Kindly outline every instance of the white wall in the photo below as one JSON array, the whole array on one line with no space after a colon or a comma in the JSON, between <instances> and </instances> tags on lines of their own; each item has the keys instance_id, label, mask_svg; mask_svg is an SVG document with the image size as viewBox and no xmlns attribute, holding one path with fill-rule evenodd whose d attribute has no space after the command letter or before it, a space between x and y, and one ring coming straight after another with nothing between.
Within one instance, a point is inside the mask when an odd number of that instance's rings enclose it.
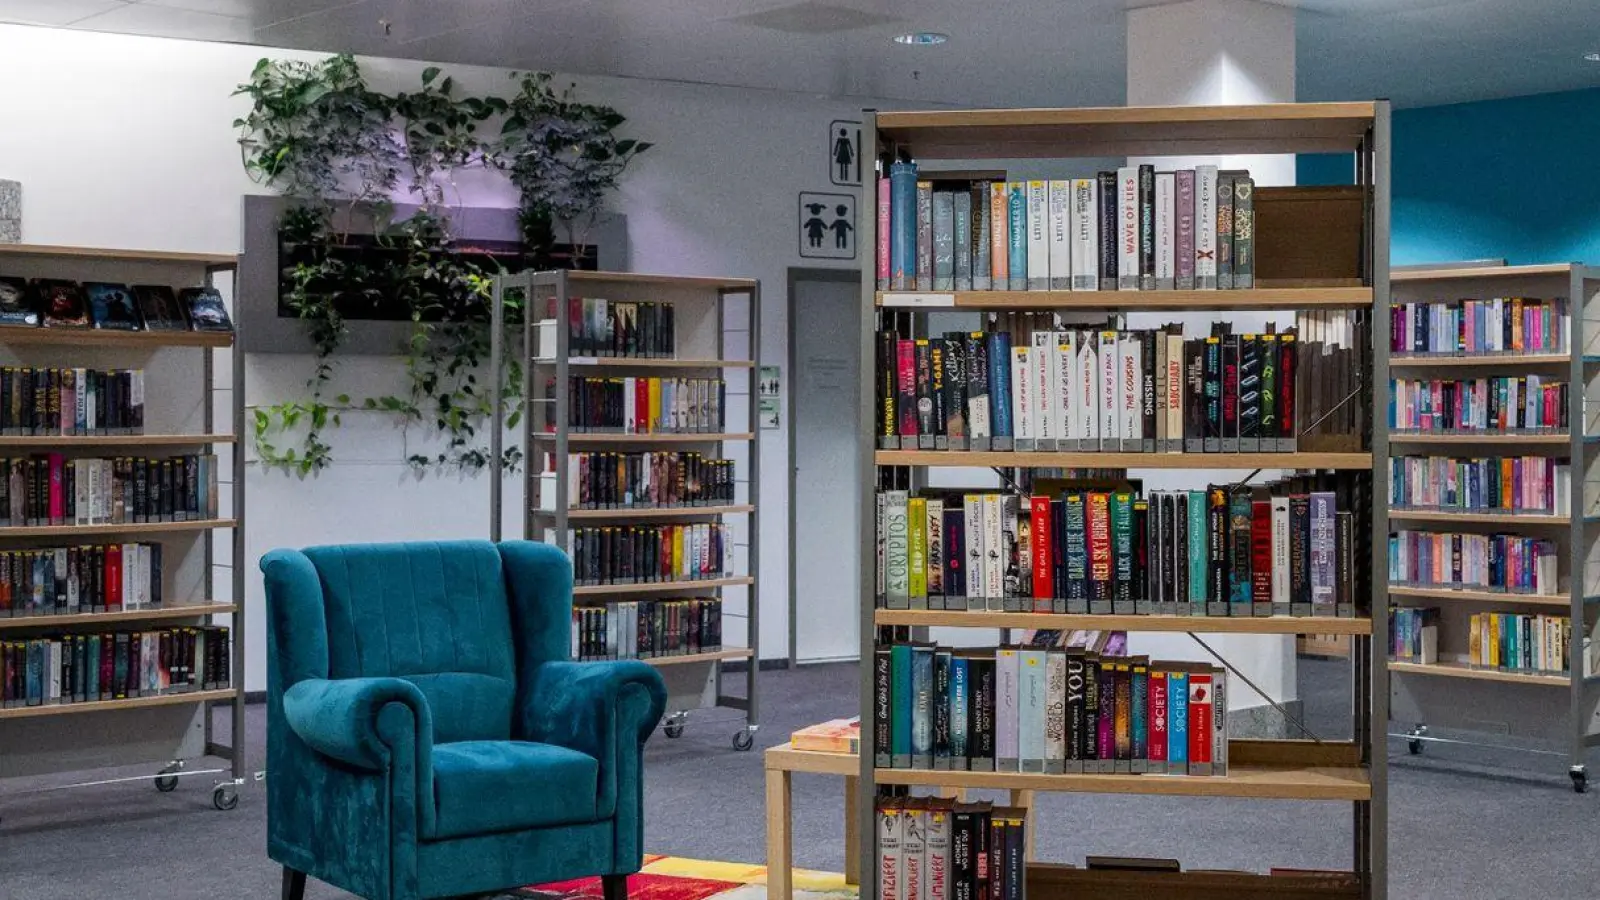
<instances>
[{"instance_id":1,"label":"white wall","mask_svg":"<svg viewBox=\"0 0 1600 900\"><path fill-rule=\"evenodd\" d=\"M0 25L0 81L18 88L0 93L0 174L24 185L24 240L35 243L226 252L238 251L240 195L263 191L244 176L232 122L248 105L230 94L260 56L311 56L261 48ZM628 134L657 144L637 161L613 206L627 217L632 269L645 272L756 277L763 282L761 354L772 364L785 359L788 328L784 290L787 267L830 265L797 257L796 196L801 190L830 191L824 141L829 120L854 117L871 102L785 93L586 77L579 84L585 98L613 105L629 117ZM247 578L251 628L246 688L264 688L261 588L254 562L268 548L343 541L485 535L489 492L484 477L412 477L403 459L423 434L398 434L388 422L355 414L331 434L336 463L308 481L253 470L248 479ZM787 432L763 431L761 563L763 657L787 655ZM301 395L310 357L254 354L248 361L248 403L267 404ZM400 390L402 370L396 359L344 357L335 389L359 397ZM463 180L462 201L470 206L514 206L516 195L492 176ZM414 83L423 62L364 60L372 85L384 90ZM510 90L505 70L448 66L465 92ZM521 498L520 481L508 482L506 505L514 511ZM521 522L513 511L506 534L517 534ZM736 622L728 623L729 639L740 637Z\"/></svg>"}]
</instances>

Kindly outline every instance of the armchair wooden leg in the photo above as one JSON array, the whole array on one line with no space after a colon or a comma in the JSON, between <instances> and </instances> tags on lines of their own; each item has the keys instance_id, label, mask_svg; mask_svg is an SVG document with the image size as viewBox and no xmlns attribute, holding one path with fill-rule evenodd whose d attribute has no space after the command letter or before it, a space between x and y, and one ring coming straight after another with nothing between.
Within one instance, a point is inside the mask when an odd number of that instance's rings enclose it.
<instances>
[{"instance_id":1,"label":"armchair wooden leg","mask_svg":"<svg viewBox=\"0 0 1600 900\"><path fill-rule=\"evenodd\" d=\"M303 900L305 891L306 874L284 866L282 876L282 885L281 896L282 900Z\"/></svg>"},{"instance_id":2,"label":"armchair wooden leg","mask_svg":"<svg viewBox=\"0 0 1600 900\"><path fill-rule=\"evenodd\" d=\"M603 894L604 900L627 900L628 892L628 875L603 875L602 880Z\"/></svg>"}]
</instances>

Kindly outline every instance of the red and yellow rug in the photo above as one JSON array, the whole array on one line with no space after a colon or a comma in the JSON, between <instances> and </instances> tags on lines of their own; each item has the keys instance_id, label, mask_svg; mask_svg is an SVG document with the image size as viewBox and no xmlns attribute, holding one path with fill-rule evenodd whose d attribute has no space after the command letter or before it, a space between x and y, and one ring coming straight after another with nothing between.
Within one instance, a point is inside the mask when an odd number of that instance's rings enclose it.
<instances>
[{"instance_id":1,"label":"red and yellow rug","mask_svg":"<svg viewBox=\"0 0 1600 900\"><path fill-rule=\"evenodd\" d=\"M629 879L629 900L766 900L766 870L764 866L647 855L641 872ZM854 900L857 892L853 885L846 885L841 874L795 869L793 875L795 900ZM599 878L586 878L525 888L519 895L530 900L603 900Z\"/></svg>"}]
</instances>

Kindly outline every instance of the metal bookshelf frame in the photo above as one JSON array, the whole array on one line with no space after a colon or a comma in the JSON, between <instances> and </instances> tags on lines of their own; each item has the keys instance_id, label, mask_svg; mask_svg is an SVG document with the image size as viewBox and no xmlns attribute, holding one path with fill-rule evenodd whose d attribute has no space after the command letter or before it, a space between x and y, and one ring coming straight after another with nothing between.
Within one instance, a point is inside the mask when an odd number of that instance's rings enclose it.
<instances>
[{"instance_id":1,"label":"metal bookshelf frame","mask_svg":"<svg viewBox=\"0 0 1600 900\"><path fill-rule=\"evenodd\" d=\"M229 615L231 687L121 700L0 710L0 722L69 714L73 722L89 723L100 714L160 706L197 704L203 709L201 756L225 760L227 767L191 768L187 758L173 758L155 773L93 779L0 796L150 780L161 793L175 790L181 779L213 774L212 803L220 811L237 807L240 787L246 783L244 688L246 634L244 544L246 456L241 437L246 433L244 354L237 351L238 315L233 332L83 331L19 327L0 328L0 345L68 345L88 355L99 349L197 349L201 352L203 433L190 435L60 436L0 439L0 453L80 447L128 451L194 449L231 445L231 513L206 522L0 529L0 541L44 539L50 544L82 538L150 535L191 531L203 547L203 591L207 603L214 603L217 572L216 531L230 530L231 601L210 607L176 605L159 610L0 619L0 637L117 623L192 624L219 615ZM237 312L239 257L228 255L0 243L0 260L27 259L32 266L58 269L74 265L151 272L155 266L213 288L219 274L231 272ZM230 434L216 432L217 350L230 349ZM213 709L228 706L231 726L229 744L215 739ZM107 744L115 739L96 735L105 730L79 728L85 744Z\"/></svg>"},{"instance_id":2,"label":"metal bookshelf frame","mask_svg":"<svg viewBox=\"0 0 1600 900\"><path fill-rule=\"evenodd\" d=\"M1570 353L1541 359L1539 355L1468 356L1390 359L1390 371L1474 374L1490 366L1495 373L1560 372L1564 367L1569 386L1567 432L1547 435L1515 435L1488 442L1470 435L1395 437L1392 441L1410 452L1449 453L1458 448L1486 453L1566 456L1572 469L1570 515L1531 523L1524 517L1491 514L1476 517L1476 522L1537 532L1542 525L1568 529L1570 545L1565 564L1566 596L1535 597L1467 591L1453 598L1449 589L1417 594L1395 585L1393 597L1420 603L1473 601L1486 609L1565 606L1573 626L1569 654L1573 667L1568 676L1442 666L1437 672L1419 664L1390 663L1391 673L1402 678L1437 678L1472 691L1485 681L1517 686L1491 689L1497 697L1462 697L1463 709L1485 702L1498 703L1549 687L1566 688L1568 696L1563 750L1433 735L1426 720L1388 735L1406 741L1410 754L1419 755L1427 744L1457 745L1567 758L1569 779L1575 792L1586 793L1589 751L1600 743L1600 733L1588 729L1599 693L1600 674L1585 677L1584 641L1600 600L1600 589L1591 592L1585 567L1587 542L1593 539L1585 496L1587 466L1600 446L1589 436L1585 396L1590 374L1600 367L1600 346L1590 347L1589 302L1600 302L1600 269L1579 263L1527 265L1490 265L1476 262L1450 266L1397 269L1392 280L1399 284L1441 284L1453 290L1472 283L1492 292L1505 284L1520 292L1527 285L1549 285L1548 297L1566 295L1570 304ZM1420 521L1426 526L1452 527L1451 514L1441 513ZM1404 522L1413 518L1400 513L1396 519Z\"/></svg>"},{"instance_id":3,"label":"metal bookshelf frame","mask_svg":"<svg viewBox=\"0 0 1600 900\"><path fill-rule=\"evenodd\" d=\"M1374 900L1387 896L1386 749L1383 724L1388 718L1388 671L1382 647L1388 630L1385 586L1371 577L1370 618L1183 619L1169 624L1164 617L959 613L875 609L875 491L885 470L908 469L901 482L918 484L921 467L942 463L923 454L877 450L875 438L875 335L880 313L1010 309L1084 311L1364 308L1371 310L1372 364L1369 373L1388 372L1389 336L1390 111L1387 100L1363 103L1201 107L998 110L886 113L864 110L864 131L875 138L874 157L906 155L935 170L940 160L1259 154L1314 152L1354 153L1358 185L1367 188L1361 249L1362 285L1286 285L1235 291L1079 292L884 292L881 299L870 263L862 281L858 445L862 471L872 473L857 510L861 529L861 718L869 742L873 717L872 655L883 625L951 625L978 628L1036 627L1300 634L1338 630L1351 632L1352 741L1231 741L1232 764L1252 770L1212 779L877 769L865 746L860 759L857 817L861 859L876 859L874 801L883 785L936 787L943 793L966 788L1011 789L1014 799L1036 790L1350 801L1352 869L1360 886L1349 895ZM1368 558L1374 572L1386 571L1387 496L1387 427L1387 381L1370 376L1371 448L1359 461L1312 453L1272 454L1272 459L1211 453L1198 460L1176 455L973 453L970 464L978 466L1167 467L1186 464L1207 468L1313 468L1330 465L1370 472L1372 488ZM877 216L860 216L860 246L877 247ZM876 179L864 179L858 209L876 210ZM862 897L876 893L876 865L863 866ZM1313 782L1335 770L1342 778L1338 787Z\"/></svg>"},{"instance_id":4,"label":"metal bookshelf frame","mask_svg":"<svg viewBox=\"0 0 1600 900\"><path fill-rule=\"evenodd\" d=\"M521 430L525 448L523 538L540 541L546 526L554 530L557 546L567 552L566 530L574 518L623 524L633 522L703 522L737 514L747 517L746 574L701 582L577 587L574 593L598 603L633 597L672 598L689 594L720 593L724 586L748 587L747 646L700 654L642 660L658 667L672 667L671 685L691 684L695 675L678 676L687 667L709 666L713 706L741 711L744 725L731 737L735 750L751 750L759 723L759 575L760 473L757 376L759 371L760 287L758 280L560 270L503 276L494 279L491 371L501 371L504 306L507 293L521 292L525 314L521 352L524 369L523 395L527 403ZM572 434L565 425L568 420L567 378L578 371L667 375L674 372L700 375L732 369L748 369L747 432L717 434L666 435ZM745 468L746 501L722 506L663 509L572 510L568 493L569 451L581 446L605 450L708 449L738 442L748 446ZM715 355L705 360L584 358L575 366L564 315L569 297L606 291L607 287L672 292L698 291L715 299ZM729 294L749 297L748 354L744 360L725 356L726 301ZM535 504L541 472L534 469L540 453L548 448L556 461L554 510L542 511ZM744 662L745 697L723 692L724 663ZM672 708L661 725L667 738L681 737L693 708ZM491 538L499 541L503 507L498 477L491 485ZM536 333L541 324L554 328L554 357L540 358ZM504 423L498 411L491 441L491 457L500 460ZM553 320L536 318L531 312L552 297L559 315ZM554 407L555 431L542 431L543 407ZM554 397L540 396L546 372L555 380ZM500 410L498 377L492 406Z\"/></svg>"}]
</instances>

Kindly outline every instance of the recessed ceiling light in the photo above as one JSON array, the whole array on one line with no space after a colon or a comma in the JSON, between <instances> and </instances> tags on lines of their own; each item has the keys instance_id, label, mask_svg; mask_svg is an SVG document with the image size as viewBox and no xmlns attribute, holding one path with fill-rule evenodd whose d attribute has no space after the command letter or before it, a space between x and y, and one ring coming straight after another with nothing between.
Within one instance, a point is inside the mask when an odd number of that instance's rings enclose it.
<instances>
[{"instance_id":1,"label":"recessed ceiling light","mask_svg":"<svg viewBox=\"0 0 1600 900\"><path fill-rule=\"evenodd\" d=\"M1584 59L1591 62L1600 62L1600 51L1592 51L1584 54Z\"/></svg>"},{"instance_id":2,"label":"recessed ceiling light","mask_svg":"<svg viewBox=\"0 0 1600 900\"><path fill-rule=\"evenodd\" d=\"M898 35L893 38L895 42L906 45L929 46L942 44L947 42L949 38L948 34L936 32L917 32Z\"/></svg>"}]
</instances>

